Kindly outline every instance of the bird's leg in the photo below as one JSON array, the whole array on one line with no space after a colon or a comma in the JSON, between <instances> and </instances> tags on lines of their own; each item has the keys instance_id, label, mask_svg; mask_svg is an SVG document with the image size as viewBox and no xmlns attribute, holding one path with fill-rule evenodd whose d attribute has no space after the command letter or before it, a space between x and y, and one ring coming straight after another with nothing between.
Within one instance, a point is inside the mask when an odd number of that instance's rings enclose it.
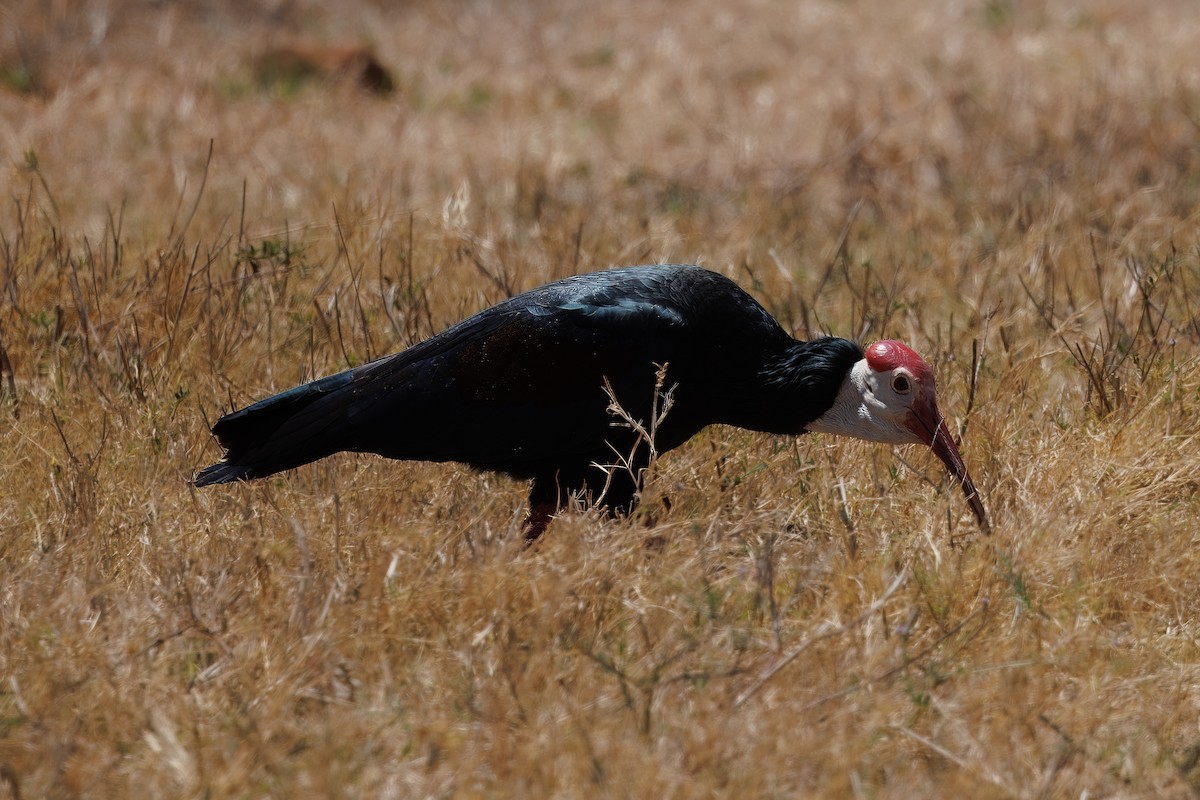
<instances>
[{"instance_id":1,"label":"bird's leg","mask_svg":"<svg viewBox=\"0 0 1200 800\"><path fill-rule=\"evenodd\" d=\"M524 525L526 546L532 545L543 533L550 524L559 508L559 490L557 474L536 476L531 482L528 503L528 512Z\"/></svg>"},{"instance_id":2,"label":"bird's leg","mask_svg":"<svg viewBox=\"0 0 1200 800\"><path fill-rule=\"evenodd\" d=\"M530 503L529 511L524 524L526 547L536 542L552 521L556 510L556 504L543 502Z\"/></svg>"}]
</instances>

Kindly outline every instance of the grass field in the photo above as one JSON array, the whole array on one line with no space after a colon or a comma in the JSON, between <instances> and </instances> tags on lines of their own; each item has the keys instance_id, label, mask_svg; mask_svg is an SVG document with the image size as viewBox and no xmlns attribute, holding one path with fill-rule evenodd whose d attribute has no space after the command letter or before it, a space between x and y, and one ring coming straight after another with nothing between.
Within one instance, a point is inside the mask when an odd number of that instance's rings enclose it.
<instances>
[{"instance_id":1,"label":"grass field","mask_svg":"<svg viewBox=\"0 0 1200 800\"><path fill-rule=\"evenodd\" d=\"M1189 0L963 0L769 0L673 2L299 2L14 0L0 13L0 797L1186 797L1200 794L1200 214L1200 17ZM901 337L926 356L995 530L985 538L932 454L812 436L794 440L713 428L656 463L639 514L621 521L584 511L559 517L537 549L522 548L525 486L493 474L344 454L256 484L191 489L192 474L221 455L207 429L224 410L412 344L508 294L575 272L656 261L697 262L737 279L797 336ZM279 56L280 51L365 44L391 73L392 91L372 91L346 71Z\"/></svg>"}]
</instances>

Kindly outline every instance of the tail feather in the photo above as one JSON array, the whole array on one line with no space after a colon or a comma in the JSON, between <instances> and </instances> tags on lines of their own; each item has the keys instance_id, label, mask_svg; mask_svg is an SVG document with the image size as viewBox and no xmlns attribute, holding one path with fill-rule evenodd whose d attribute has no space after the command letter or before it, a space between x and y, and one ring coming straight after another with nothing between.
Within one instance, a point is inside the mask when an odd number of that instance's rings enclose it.
<instances>
[{"instance_id":1,"label":"tail feather","mask_svg":"<svg viewBox=\"0 0 1200 800\"><path fill-rule=\"evenodd\" d=\"M345 412L353 395L345 389L353 382L354 374L351 370L294 388L222 417L213 425L213 432L227 453L222 460L201 470L192 481L196 487L264 477L305 464L339 451L353 448L353 432L347 422Z\"/></svg>"},{"instance_id":2,"label":"tail feather","mask_svg":"<svg viewBox=\"0 0 1200 800\"><path fill-rule=\"evenodd\" d=\"M193 486L200 487L214 484L248 480L255 476L251 474L251 468L245 465L227 463L225 459L202 469L193 480Z\"/></svg>"}]
</instances>

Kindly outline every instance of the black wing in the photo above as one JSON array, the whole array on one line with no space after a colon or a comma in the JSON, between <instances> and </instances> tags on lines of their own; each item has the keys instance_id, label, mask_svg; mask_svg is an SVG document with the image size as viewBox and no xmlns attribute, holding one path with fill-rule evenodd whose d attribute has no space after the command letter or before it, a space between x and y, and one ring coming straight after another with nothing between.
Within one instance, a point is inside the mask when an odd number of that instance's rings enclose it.
<instances>
[{"instance_id":1,"label":"black wing","mask_svg":"<svg viewBox=\"0 0 1200 800\"><path fill-rule=\"evenodd\" d=\"M684 380L701 362L690 327L696 274L718 277L695 267L647 267L584 275L547 285L495 306L406 351L285 392L219 419L213 431L228 451L225 460L200 472L197 485L264 476L343 450L371 452L394 458L462 462L523 477L611 457L611 447L624 448L632 440L607 411L606 383L634 418L647 419L654 394L657 365L672 364L667 383ZM711 421L696 403L670 415L661 450L670 449Z\"/></svg>"}]
</instances>

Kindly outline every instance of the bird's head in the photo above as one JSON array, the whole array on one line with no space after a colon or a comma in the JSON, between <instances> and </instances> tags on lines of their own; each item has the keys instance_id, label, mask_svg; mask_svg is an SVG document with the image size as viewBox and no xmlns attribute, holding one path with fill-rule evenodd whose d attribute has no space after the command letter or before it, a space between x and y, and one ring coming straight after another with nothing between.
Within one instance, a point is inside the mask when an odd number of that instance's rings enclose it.
<instances>
[{"instance_id":1,"label":"bird's head","mask_svg":"<svg viewBox=\"0 0 1200 800\"><path fill-rule=\"evenodd\" d=\"M887 340L877 342L867 347L864 358L855 363L846 375L832 406L819 418L807 426L810 431L835 433L887 444L924 444L932 448L951 474L961 483L971 509L985 532L989 529L982 503L937 405L934 376L929 366L921 356L900 341Z\"/></svg>"}]
</instances>

